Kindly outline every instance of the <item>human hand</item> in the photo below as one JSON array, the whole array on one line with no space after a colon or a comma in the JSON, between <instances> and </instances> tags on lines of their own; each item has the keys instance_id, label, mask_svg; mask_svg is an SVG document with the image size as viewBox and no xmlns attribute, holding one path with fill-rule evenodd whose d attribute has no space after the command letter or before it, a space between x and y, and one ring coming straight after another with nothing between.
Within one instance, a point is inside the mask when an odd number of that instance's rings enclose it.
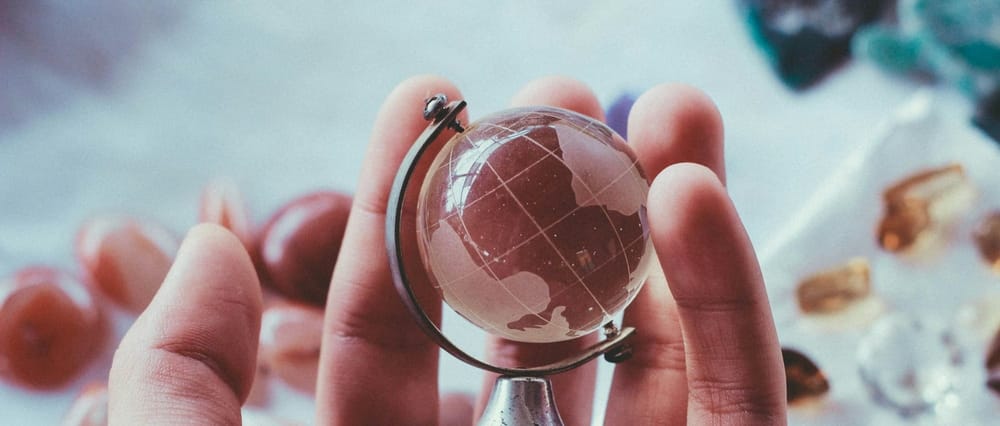
<instances>
[{"instance_id":1,"label":"human hand","mask_svg":"<svg viewBox=\"0 0 1000 426\"><path fill-rule=\"evenodd\" d=\"M752 247L725 190L721 119L713 104L700 92L683 86L665 85L648 90L635 104L629 122L630 142L648 175L656 177L650 189L648 208L653 240L661 263L625 314L623 323L639 329L632 340L633 358L616 366L605 421L610 424L783 424L785 420L785 385L780 350L762 279ZM395 293L384 243L385 213L390 187L403 156L426 125L422 117L423 102L430 94L443 93L453 100L462 98L455 86L437 77L416 77L401 84L391 93L378 115L327 301L317 392L317 424L438 424L438 347L423 334ZM238 240L217 226L201 225L189 233L171 270L155 299L124 337L114 359L109 383L111 424L239 424L241 406L253 381L261 313L260 287L249 258ZM562 78L546 78L530 84L514 97L514 105L550 104L603 120L603 113L594 95L582 84ZM589 424L597 366L592 363L552 377L557 403L566 424ZM541 346L492 338L487 351L490 361L502 365L534 365L575 353L591 342L587 338ZM487 393L493 381L490 376L483 383Z\"/></svg>"}]
</instances>

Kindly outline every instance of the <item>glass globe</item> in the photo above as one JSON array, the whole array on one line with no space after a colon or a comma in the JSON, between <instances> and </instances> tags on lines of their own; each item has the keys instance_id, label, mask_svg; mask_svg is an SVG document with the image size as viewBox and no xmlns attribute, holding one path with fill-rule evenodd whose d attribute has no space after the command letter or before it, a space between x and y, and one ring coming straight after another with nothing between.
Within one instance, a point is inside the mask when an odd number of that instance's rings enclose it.
<instances>
[{"instance_id":1,"label":"glass globe","mask_svg":"<svg viewBox=\"0 0 1000 426\"><path fill-rule=\"evenodd\" d=\"M572 112L554 108L536 107L503 111L476 122L447 142L431 164L417 203L417 245L432 285L455 311L487 332L509 339L527 342L555 342L582 336L600 327L628 305L641 288L653 257L646 214L648 181L633 152L618 135L600 122Z\"/></svg>"}]
</instances>

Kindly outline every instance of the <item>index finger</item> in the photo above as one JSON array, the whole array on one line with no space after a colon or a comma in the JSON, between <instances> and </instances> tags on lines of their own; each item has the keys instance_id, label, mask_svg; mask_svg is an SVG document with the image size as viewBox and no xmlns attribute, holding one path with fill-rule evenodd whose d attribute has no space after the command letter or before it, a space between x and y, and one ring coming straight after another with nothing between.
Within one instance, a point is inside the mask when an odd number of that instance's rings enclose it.
<instances>
[{"instance_id":1,"label":"index finger","mask_svg":"<svg viewBox=\"0 0 1000 426\"><path fill-rule=\"evenodd\" d=\"M451 99L461 99L458 90L449 82L437 77L423 76L412 78L400 84L389 96L378 115L332 281L327 303L317 387L317 419L319 424L437 424L437 375L438 347L423 333L395 292L385 246L385 218L390 189L403 157L427 124L422 115L425 99L441 92ZM439 307L425 306L431 316L439 315Z\"/></svg>"}]
</instances>

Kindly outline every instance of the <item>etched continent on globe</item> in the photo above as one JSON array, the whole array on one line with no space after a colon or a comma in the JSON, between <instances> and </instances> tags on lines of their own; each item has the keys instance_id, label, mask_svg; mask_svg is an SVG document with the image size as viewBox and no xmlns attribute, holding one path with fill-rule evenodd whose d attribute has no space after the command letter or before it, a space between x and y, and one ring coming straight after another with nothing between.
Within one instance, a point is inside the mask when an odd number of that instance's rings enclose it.
<instances>
[{"instance_id":1,"label":"etched continent on globe","mask_svg":"<svg viewBox=\"0 0 1000 426\"><path fill-rule=\"evenodd\" d=\"M421 257L432 284L455 311L489 333L514 340L529 342L552 342L576 338L595 330L620 311L635 297L645 279L649 263L653 257L646 216L647 179L635 156L623 139L598 121L567 111L553 108L533 107L505 111L482 119L451 139L435 158L424 181L417 209L417 236Z\"/></svg>"}]
</instances>

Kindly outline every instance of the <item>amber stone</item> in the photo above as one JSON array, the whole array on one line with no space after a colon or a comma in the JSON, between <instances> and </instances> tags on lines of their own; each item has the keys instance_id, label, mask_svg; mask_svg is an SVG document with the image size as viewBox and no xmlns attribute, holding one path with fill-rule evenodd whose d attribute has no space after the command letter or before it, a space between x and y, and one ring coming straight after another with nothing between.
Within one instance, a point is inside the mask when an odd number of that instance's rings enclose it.
<instances>
[{"instance_id":1,"label":"amber stone","mask_svg":"<svg viewBox=\"0 0 1000 426\"><path fill-rule=\"evenodd\" d=\"M796 292L798 304L801 310L806 313L834 313L844 309L854 302L869 296L871 290L869 262L864 258L854 258L841 266L820 272L804 279L798 284Z\"/></svg>"},{"instance_id":2,"label":"amber stone","mask_svg":"<svg viewBox=\"0 0 1000 426\"><path fill-rule=\"evenodd\" d=\"M123 216L105 216L92 219L83 224L77 236L76 255L90 285L102 292L118 304L135 313L141 312L152 300L167 274L179 245L178 238L164 228L152 222Z\"/></svg>"},{"instance_id":3,"label":"amber stone","mask_svg":"<svg viewBox=\"0 0 1000 426\"><path fill-rule=\"evenodd\" d=\"M325 304L333 271L339 252L352 202L351 195L333 191L323 191L309 194L290 201L277 211L263 228L258 243L258 251L264 274L263 281L278 292L287 297L320 306Z\"/></svg>"},{"instance_id":4,"label":"amber stone","mask_svg":"<svg viewBox=\"0 0 1000 426\"><path fill-rule=\"evenodd\" d=\"M22 268L0 284L0 377L28 387L46 389L59 387L73 378L93 360L102 347L106 337L106 324L96 300L84 285L69 275L53 268L38 266Z\"/></svg>"},{"instance_id":5,"label":"amber stone","mask_svg":"<svg viewBox=\"0 0 1000 426\"><path fill-rule=\"evenodd\" d=\"M262 314L260 341L260 360L267 367L268 371L294 388L309 393L315 392L323 324L323 311L313 306L287 303L268 306Z\"/></svg>"},{"instance_id":6,"label":"amber stone","mask_svg":"<svg viewBox=\"0 0 1000 426\"><path fill-rule=\"evenodd\" d=\"M981 256L992 268L995 272L1000 273L1000 210L996 210L986 215L977 226L974 232L973 236Z\"/></svg>"},{"instance_id":7,"label":"amber stone","mask_svg":"<svg viewBox=\"0 0 1000 426\"><path fill-rule=\"evenodd\" d=\"M801 402L826 394L831 387L825 375L813 361L801 352L788 348L782 348L782 353L785 369L787 389L787 399L790 404Z\"/></svg>"},{"instance_id":8,"label":"amber stone","mask_svg":"<svg viewBox=\"0 0 1000 426\"><path fill-rule=\"evenodd\" d=\"M107 387L102 383L96 383L87 386L73 403L63 420L62 426L104 426L108 425L108 403L109 399Z\"/></svg>"},{"instance_id":9,"label":"amber stone","mask_svg":"<svg viewBox=\"0 0 1000 426\"><path fill-rule=\"evenodd\" d=\"M987 386L1000 395L1000 329L998 329L988 348L985 365L987 370L988 379L987 380Z\"/></svg>"},{"instance_id":10,"label":"amber stone","mask_svg":"<svg viewBox=\"0 0 1000 426\"><path fill-rule=\"evenodd\" d=\"M959 164L953 164L942 167L922 171L904 178L886 189L883 195L884 213L877 231L879 244L884 249L891 252L909 251L922 248L938 238L960 215L968 210L976 196L976 191L967 177L963 167Z\"/></svg>"},{"instance_id":11,"label":"amber stone","mask_svg":"<svg viewBox=\"0 0 1000 426\"><path fill-rule=\"evenodd\" d=\"M631 302L644 282L652 256L646 214L647 178L635 155L622 138L600 122L578 114L554 108L536 107L504 111L470 124L465 131L449 139L429 166L417 206L417 237L420 254L433 286L454 310L484 330L509 339L530 342L551 342L576 338L596 329Z\"/></svg>"}]
</instances>

